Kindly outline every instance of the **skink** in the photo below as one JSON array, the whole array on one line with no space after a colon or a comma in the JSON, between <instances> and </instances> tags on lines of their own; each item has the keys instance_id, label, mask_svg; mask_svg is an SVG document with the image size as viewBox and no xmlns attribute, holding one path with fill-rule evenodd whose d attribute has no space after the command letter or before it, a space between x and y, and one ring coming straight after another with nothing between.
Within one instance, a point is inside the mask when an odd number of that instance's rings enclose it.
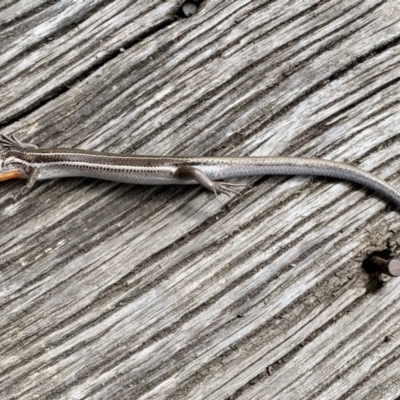
<instances>
[{"instance_id":1,"label":"skink","mask_svg":"<svg viewBox=\"0 0 400 400\"><path fill-rule=\"evenodd\" d=\"M36 145L21 142L14 137L1 135L0 143L8 149L0 154L0 181L12 179L27 179L27 183L21 191L21 195L27 193L38 180L42 180L65 177L88 177L141 185L199 184L215 193L237 193L236 189L247 185L221 182L221 179L262 175L306 175L332 177L357 183L378 192L400 207L400 192L383 180L366 171L345 163L313 158L281 157L189 157L143 156L59 148L39 149Z\"/></svg>"}]
</instances>

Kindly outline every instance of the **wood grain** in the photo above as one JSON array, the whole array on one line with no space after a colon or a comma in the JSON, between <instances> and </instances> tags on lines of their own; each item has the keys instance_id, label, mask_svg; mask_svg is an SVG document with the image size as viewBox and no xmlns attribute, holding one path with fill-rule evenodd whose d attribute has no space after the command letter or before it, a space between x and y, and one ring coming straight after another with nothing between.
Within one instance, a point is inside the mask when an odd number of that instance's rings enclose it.
<instances>
[{"instance_id":1,"label":"wood grain","mask_svg":"<svg viewBox=\"0 0 400 400\"><path fill-rule=\"evenodd\" d=\"M399 284L395 279L370 277L361 269L362 260L373 251L399 252L400 215L385 200L357 185L326 179L268 177L248 179L253 188L241 196L216 198L197 187L142 187L85 179L67 179L41 183L16 203L9 196L22 188L19 181L0 184L0 390L4 399L338 399L396 399L400 394ZM72 147L143 154L216 155L284 155L321 157L355 164L399 186L400 122L400 7L396 1L362 0L351 2L337 0L203 1L197 14L187 19L179 18L180 1L33 1L3 2L0 15L0 131L46 147Z\"/></svg>"}]
</instances>

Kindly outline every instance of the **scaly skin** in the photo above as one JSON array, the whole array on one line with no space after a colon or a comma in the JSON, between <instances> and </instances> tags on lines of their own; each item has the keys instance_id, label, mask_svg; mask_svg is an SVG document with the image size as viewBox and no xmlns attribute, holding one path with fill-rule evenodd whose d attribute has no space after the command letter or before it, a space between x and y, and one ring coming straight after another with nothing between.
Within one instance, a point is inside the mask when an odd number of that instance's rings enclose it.
<instances>
[{"instance_id":1,"label":"scaly skin","mask_svg":"<svg viewBox=\"0 0 400 400\"><path fill-rule=\"evenodd\" d=\"M70 149L39 149L34 145L20 142L14 137L3 136L0 142L10 149L0 154L0 180L24 178L29 181L23 190L24 194L39 180L67 177L88 177L128 183L148 185L199 184L215 193L237 193L235 188L247 186L218 181L227 178L267 175L295 175L333 177L362 185L379 193L400 207L400 192L383 180L370 173L348 164L321 159L288 157L179 157L157 156L141 156Z\"/></svg>"}]
</instances>

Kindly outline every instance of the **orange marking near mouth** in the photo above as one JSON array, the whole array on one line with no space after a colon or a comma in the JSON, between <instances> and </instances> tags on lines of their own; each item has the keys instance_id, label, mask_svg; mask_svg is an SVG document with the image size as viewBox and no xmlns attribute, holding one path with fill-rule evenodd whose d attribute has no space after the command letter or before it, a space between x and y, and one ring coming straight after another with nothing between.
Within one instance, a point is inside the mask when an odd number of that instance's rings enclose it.
<instances>
[{"instance_id":1,"label":"orange marking near mouth","mask_svg":"<svg viewBox=\"0 0 400 400\"><path fill-rule=\"evenodd\" d=\"M4 181L14 179L23 179L23 178L22 174L18 171L8 171L10 172L0 173L0 181Z\"/></svg>"}]
</instances>

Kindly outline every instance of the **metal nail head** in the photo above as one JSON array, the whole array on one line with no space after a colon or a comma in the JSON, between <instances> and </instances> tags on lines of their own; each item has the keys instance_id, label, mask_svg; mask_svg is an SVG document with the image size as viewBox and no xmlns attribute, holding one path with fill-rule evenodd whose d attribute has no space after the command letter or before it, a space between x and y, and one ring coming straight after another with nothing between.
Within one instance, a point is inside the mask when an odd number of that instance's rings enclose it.
<instances>
[{"instance_id":1,"label":"metal nail head","mask_svg":"<svg viewBox=\"0 0 400 400\"><path fill-rule=\"evenodd\" d=\"M387 260L375 255L373 255L367 260L369 261L382 273L383 273L392 277L399 277L400 275L400 260L398 259L391 259Z\"/></svg>"}]
</instances>

